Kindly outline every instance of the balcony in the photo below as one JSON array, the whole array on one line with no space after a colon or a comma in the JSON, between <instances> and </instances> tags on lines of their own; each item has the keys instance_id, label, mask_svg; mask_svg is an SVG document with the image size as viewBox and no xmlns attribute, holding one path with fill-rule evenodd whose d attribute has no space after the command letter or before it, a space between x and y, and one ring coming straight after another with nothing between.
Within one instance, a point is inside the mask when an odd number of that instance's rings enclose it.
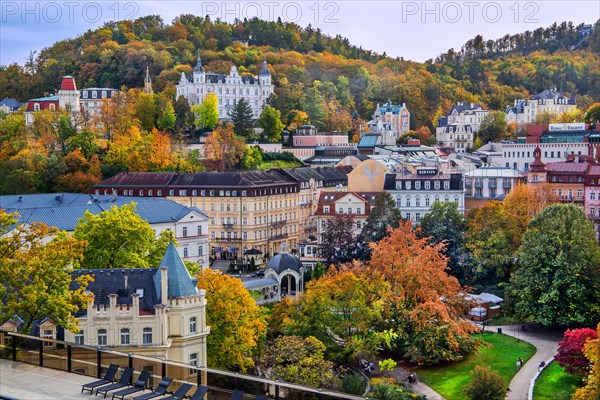
<instances>
[{"instance_id":1,"label":"balcony","mask_svg":"<svg viewBox=\"0 0 600 400\"><path fill-rule=\"evenodd\" d=\"M222 223L223 229L229 230L233 230L234 228L234 224L230 223L224 223L223 225Z\"/></svg>"},{"instance_id":2,"label":"balcony","mask_svg":"<svg viewBox=\"0 0 600 400\"><path fill-rule=\"evenodd\" d=\"M304 227L305 232L306 231L310 231L315 230L317 229L317 225L315 224L313 225L308 225Z\"/></svg>"},{"instance_id":3,"label":"balcony","mask_svg":"<svg viewBox=\"0 0 600 400\"><path fill-rule=\"evenodd\" d=\"M271 236L271 240L277 240L284 239L288 237L288 234L286 233L282 233L284 234L276 234Z\"/></svg>"},{"instance_id":4,"label":"balcony","mask_svg":"<svg viewBox=\"0 0 600 400\"><path fill-rule=\"evenodd\" d=\"M243 240L240 238L216 238L212 240L215 240L216 242L229 243L241 242Z\"/></svg>"},{"instance_id":5,"label":"balcony","mask_svg":"<svg viewBox=\"0 0 600 400\"><path fill-rule=\"evenodd\" d=\"M272 228L273 227L278 227L283 226L288 222L285 220L281 221L275 221L271 223Z\"/></svg>"},{"instance_id":6,"label":"balcony","mask_svg":"<svg viewBox=\"0 0 600 400\"><path fill-rule=\"evenodd\" d=\"M561 198L563 202L584 202L585 198L584 196L571 196L565 195Z\"/></svg>"}]
</instances>

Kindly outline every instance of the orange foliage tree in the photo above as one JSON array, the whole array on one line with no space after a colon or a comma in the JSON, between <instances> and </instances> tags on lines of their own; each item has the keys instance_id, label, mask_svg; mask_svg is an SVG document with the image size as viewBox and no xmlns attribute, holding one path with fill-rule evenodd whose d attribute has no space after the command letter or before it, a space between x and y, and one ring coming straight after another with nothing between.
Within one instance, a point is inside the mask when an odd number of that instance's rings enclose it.
<instances>
[{"instance_id":1,"label":"orange foliage tree","mask_svg":"<svg viewBox=\"0 0 600 400\"><path fill-rule=\"evenodd\" d=\"M240 161L244 154L244 147L245 145L244 140L234 135L232 124L216 128L206 140L204 151L206 158L209 164L207 168L218 171L223 171L234 168Z\"/></svg>"},{"instance_id":2,"label":"orange foliage tree","mask_svg":"<svg viewBox=\"0 0 600 400\"><path fill-rule=\"evenodd\" d=\"M384 238L378 243L372 244L372 256L369 267L372 272L382 274L390 286L389 303L391 315L390 326L399 336L396 342L397 348L409 361L421 365L433 364L443 361L457 360L476 347L477 343L471 336L475 329L471 323L463 319L467 307L461 294L462 289L457 279L447 274L447 258L442 254L443 244L431 245L428 240L417 236L418 229L413 230L411 222L401 222L399 227L390 231L390 235Z\"/></svg>"}]
</instances>

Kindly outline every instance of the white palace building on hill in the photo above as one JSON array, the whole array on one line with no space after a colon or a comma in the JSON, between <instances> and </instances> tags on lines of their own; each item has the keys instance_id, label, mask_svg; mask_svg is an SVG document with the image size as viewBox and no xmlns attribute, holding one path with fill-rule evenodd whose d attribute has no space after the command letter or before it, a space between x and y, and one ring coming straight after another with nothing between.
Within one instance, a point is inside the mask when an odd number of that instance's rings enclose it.
<instances>
[{"instance_id":1,"label":"white palace building on hill","mask_svg":"<svg viewBox=\"0 0 600 400\"><path fill-rule=\"evenodd\" d=\"M232 65L229 75L207 72L202 65L200 56L198 56L196 65L191 75L187 76L182 72L179 84L176 86L177 96L183 95L188 101L190 105L201 103L206 95L211 92L215 93L218 98L219 119L223 120L228 118L228 112L233 109L239 99L245 98L251 106L255 118L258 118L264 107L268 98L274 91L271 75L265 60L258 76L239 75L236 67Z\"/></svg>"}]
</instances>

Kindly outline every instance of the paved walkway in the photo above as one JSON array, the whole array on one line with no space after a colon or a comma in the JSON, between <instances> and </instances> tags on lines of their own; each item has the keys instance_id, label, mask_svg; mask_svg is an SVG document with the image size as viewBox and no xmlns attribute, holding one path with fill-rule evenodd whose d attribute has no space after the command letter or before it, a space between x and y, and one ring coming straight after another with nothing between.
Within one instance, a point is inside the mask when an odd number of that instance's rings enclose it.
<instances>
[{"instance_id":1,"label":"paved walkway","mask_svg":"<svg viewBox=\"0 0 600 400\"><path fill-rule=\"evenodd\" d=\"M394 378L399 382L405 384L406 387L411 388L415 392L422 395L426 395L427 400L444 400L444 398L427 385L419 381L415 384L408 384L408 377L411 372L399 365L394 368L393 372L386 372L386 376ZM381 374L379 368L376 362L375 371L377 374ZM378 357L377 361L384 359Z\"/></svg>"},{"instance_id":2,"label":"paved walkway","mask_svg":"<svg viewBox=\"0 0 600 400\"><path fill-rule=\"evenodd\" d=\"M544 328L540 329L538 326L527 325L524 332L521 325L506 325L508 326L489 327L485 330L496 332L498 328L502 328L502 333L527 342L535 346L537 350L530 360L524 364L514 377L510 383L506 398L506 400L527 400L529 388L532 379L538 371L538 367L542 361L546 361L553 357L556 353L558 345L563 336L562 332L556 331L551 331Z\"/></svg>"}]
</instances>

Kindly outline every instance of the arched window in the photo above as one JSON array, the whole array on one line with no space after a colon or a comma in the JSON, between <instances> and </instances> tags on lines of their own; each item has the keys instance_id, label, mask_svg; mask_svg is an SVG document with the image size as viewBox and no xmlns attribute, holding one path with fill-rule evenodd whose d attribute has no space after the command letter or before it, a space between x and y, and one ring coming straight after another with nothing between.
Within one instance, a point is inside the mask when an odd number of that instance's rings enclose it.
<instances>
[{"instance_id":1,"label":"arched window","mask_svg":"<svg viewBox=\"0 0 600 400\"><path fill-rule=\"evenodd\" d=\"M129 345L130 343L130 330L127 328L122 328L120 332L121 341L121 345Z\"/></svg>"},{"instance_id":2,"label":"arched window","mask_svg":"<svg viewBox=\"0 0 600 400\"><path fill-rule=\"evenodd\" d=\"M107 344L107 330L105 329L99 329L97 332L97 345L100 346L106 346Z\"/></svg>"}]
</instances>

